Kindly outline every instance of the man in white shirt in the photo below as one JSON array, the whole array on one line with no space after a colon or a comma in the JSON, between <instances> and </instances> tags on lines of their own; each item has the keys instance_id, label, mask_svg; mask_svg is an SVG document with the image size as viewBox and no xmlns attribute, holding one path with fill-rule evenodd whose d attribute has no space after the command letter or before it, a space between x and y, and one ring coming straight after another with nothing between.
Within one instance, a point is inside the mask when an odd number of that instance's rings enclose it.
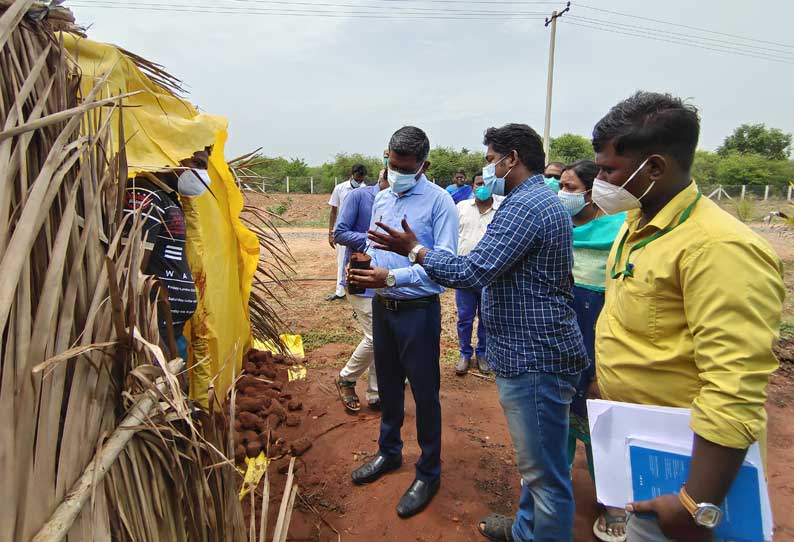
<instances>
[{"instance_id":1,"label":"man in white shirt","mask_svg":"<svg viewBox=\"0 0 794 542\"><path fill-rule=\"evenodd\" d=\"M490 189L485 186L482 175L476 175L473 182L474 197L458 203L459 223L458 256L468 255L477 245L484 235L498 208L502 197L492 195ZM456 374L461 377L467 373L475 352L471 343L474 317L478 317L476 356L478 368L483 373L489 372L485 356L486 346L486 333L480 316L481 290L455 289L458 318L457 328L460 352L460 358L455 367Z\"/></svg>"},{"instance_id":2,"label":"man in white shirt","mask_svg":"<svg viewBox=\"0 0 794 542\"><path fill-rule=\"evenodd\" d=\"M335 186L328 203L331 207L329 219L329 230L328 241L330 246L336 250L337 256L337 276L335 292L326 297L327 302L345 298L345 289L344 278L346 259L346 247L337 245L334 240L334 228L338 214L348 194L353 190L363 185L367 174L366 167L362 164L356 164L351 169L351 175L349 179Z\"/></svg>"}]
</instances>

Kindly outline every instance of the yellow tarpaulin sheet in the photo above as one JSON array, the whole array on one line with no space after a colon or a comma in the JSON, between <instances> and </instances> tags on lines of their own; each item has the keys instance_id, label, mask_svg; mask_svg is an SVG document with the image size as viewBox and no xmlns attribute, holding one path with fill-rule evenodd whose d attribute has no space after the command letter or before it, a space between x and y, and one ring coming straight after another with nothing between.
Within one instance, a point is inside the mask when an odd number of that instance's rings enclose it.
<instances>
[{"instance_id":1,"label":"yellow tarpaulin sheet","mask_svg":"<svg viewBox=\"0 0 794 542\"><path fill-rule=\"evenodd\" d=\"M251 490L257 487L269 464L269 460L266 456L264 450L255 458L250 458L246 457L245 461L247 465L239 495L239 499L242 500L251 492ZM238 468L237 471L243 474L242 470Z\"/></svg>"},{"instance_id":2,"label":"yellow tarpaulin sheet","mask_svg":"<svg viewBox=\"0 0 794 542\"><path fill-rule=\"evenodd\" d=\"M303 359L305 354L301 335L280 334L280 339L295 359ZM289 381L305 379L307 374L307 368L301 363L297 363L287 368ZM255 339L253 343L253 349L278 353L279 349L274 345L272 341L263 341Z\"/></svg>"},{"instance_id":3,"label":"yellow tarpaulin sheet","mask_svg":"<svg viewBox=\"0 0 794 542\"><path fill-rule=\"evenodd\" d=\"M124 99L123 119L126 151L130 177L142 171L177 165L197 151L214 144L209 167L212 191L195 198L182 198L187 226L187 255L198 293L198 310L184 331L190 346L190 396L207 406L207 386L213 383L217 395L223 396L231 384L233 374L239 374L243 354L250 346L251 336L248 303L259 254L258 239L238 220L244 202L224 158L227 122L223 117L200 113L188 102L173 95L149 79L132 60L115 46L77 37L70 34L62 34L67 50L79 63L82 73L81 90L85 96L109 70L110 74L104 84L100 97L108 97L134 91L144 92ZM119 149L118 132L113 130L113 148Z\"/></svg>"}]
</instances>

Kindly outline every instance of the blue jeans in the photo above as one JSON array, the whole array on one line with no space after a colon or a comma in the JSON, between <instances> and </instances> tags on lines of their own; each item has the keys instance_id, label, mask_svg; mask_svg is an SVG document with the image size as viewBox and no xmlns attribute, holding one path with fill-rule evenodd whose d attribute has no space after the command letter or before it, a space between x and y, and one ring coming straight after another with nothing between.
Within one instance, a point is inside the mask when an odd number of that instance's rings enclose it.
<instances>
[{"instance_id":1,"label":"blue jeans","mask_svg":"<svg viewBox=\"0 0 794 542\"><path fill-rule=\"evenodd\" d=\"M477 331L477 343L476 352L478 357L484 357L486 350L486 333L481 318L481 290L475 290L457 289L455 293L458 319L457 326L460 354L465 357L470 359L474 352L471 343L473 327L473 322L476 314L479 317Z\"/></svg>"},{"instance_id":2,"label":"blue jeans","mask_svg":"<svg viewBox=\"0 0 794 542\"><path fill-rule=\"evenodd\" d=\"M530 372L511 378L498 377L496 381L500 403L505 414L516 454L518 468L523 480L523 485L518 510L512 531L514 539L518 542L571 542L573 534L574 504L567 454L569 408L579 376L536 372Z\"/></svg>"}]
</instances>

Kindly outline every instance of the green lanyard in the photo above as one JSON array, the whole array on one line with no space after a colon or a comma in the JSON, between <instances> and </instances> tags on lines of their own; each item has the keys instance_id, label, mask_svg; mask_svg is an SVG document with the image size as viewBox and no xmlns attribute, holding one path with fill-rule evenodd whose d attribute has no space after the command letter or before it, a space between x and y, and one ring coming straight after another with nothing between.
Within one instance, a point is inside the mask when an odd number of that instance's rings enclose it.
<instances>
[{"instance_id":1,"label":"green lanyard","mask_svg":"<svg viewBox=\"0 0 794 542\"><path fill-rule=\"evenodd\" d=\"M626 258L626 265L623 271L615 271L617 263L621 261L625 243L629 234L628 227L619 244L615 260L611 270L611 279L618 279L621 275L625 277L633 277L633 270L634 266L630 262L631 254L635 251L646 246L652 242L672 231L688 219L702 195L699 191L694 200L685 210L675 226L665 228L638 243L631 248Z\"/></svg>"}]
</instances>

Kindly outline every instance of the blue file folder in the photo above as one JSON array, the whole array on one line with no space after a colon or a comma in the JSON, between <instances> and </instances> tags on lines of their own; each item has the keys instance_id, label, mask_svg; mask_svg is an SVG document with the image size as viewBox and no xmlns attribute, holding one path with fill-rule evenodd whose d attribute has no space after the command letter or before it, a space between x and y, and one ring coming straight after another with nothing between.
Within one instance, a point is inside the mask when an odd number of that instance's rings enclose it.
<instances>
[{"instance_id":1,"label":"blue file folder","mask_svg":"<svg viewBox=\"0 0 794 542\"><path fill-rule=\"evenodd\" d=\"M759 470L751 464L746 462L741 468L721 508L723 512L723 520L715 530L715 540L725 542L764 542L761 506L761 497L759 491ZM687 455L670 452L637 445L629 445L629 452L634 501L649 500L664 494L677 493L685 482L688 474L691 458Z\"/></svg>"}]
</instances>

